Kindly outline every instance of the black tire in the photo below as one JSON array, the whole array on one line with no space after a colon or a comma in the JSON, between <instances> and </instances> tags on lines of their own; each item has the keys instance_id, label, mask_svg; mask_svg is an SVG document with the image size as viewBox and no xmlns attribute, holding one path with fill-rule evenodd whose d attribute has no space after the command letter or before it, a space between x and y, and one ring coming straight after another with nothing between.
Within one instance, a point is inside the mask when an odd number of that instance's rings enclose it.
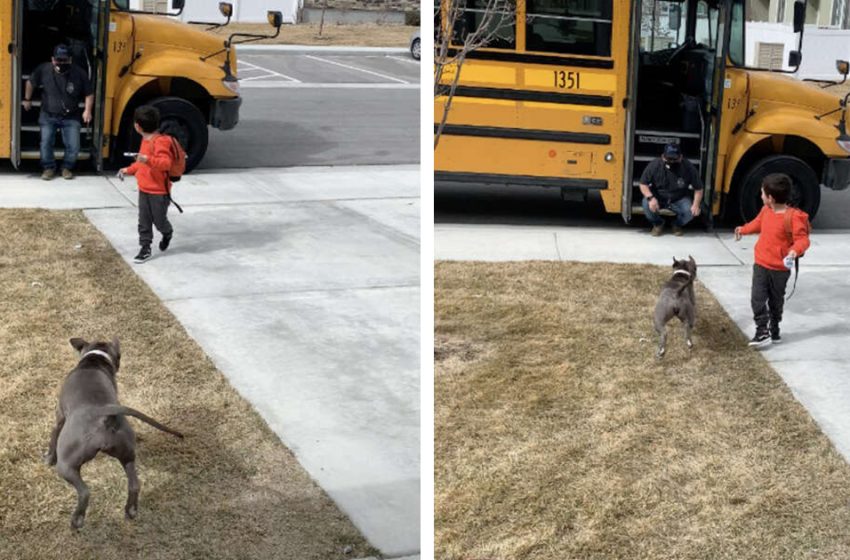
<instances>
[{"instance_id":1,"label":"black tire","mask_svg":"<svg viewBox=\"0 0 850 560\"><path fill-rule=\"evenodd\" d=\"M412 41L410 48L411 56L416 60L420 60L421 56L421 38L417 38Z\"/></svg>"},{"instance_id":2,"label":"black tire","mask_svg":"<svg viewBox=\"0 0 850 560\"><path fill-rule=\"evenodd\" d=\"M152 100L149 104L155 107L160 111L161 123L160 128L165 129L179 140L187 155L186 166L186 172L189 172L197 166L203 158L208 146L208 130L206 120L200 110L190 102L184 99L175 97L162 97Z\"/></svg>"},{"instance_id":3,"label":"black tire","mask_svg":"<svg viewBox=\"0 0 850 560\"><path fill-rule=\"evenodd\" d=\"M161 97L148 102L160 111L161 119L160 129L165 128L167 132L177 137L187 154L186 172L190 171L196 167L203 158L208 146L208 130L206 121L199 109L189 102L181 98L173 97ZM124 122L120 139L113 159L120 167L124 167L132 163L133 159L124 157L124 153L137 153L141 142L140 136L134 130L132 118L132 109L128 109L129 113Z\"/></svg>"},{"instance_id":4,"label":"black tire","mask_svg":"<svg viewBox=\"0 0 850 560\"><path fill-rule=\"evenodd\" d=\"M783 173L789 175L793 184L791 197L789 203L809 214L810 219L814 219L819 207L821 195L818 177L809 165L801 159L786 155L772 155L756 162L745 175L738 191L737 204L737 218L747 223L757 216L763 205L761 199L761 185L764 177L772 173Z\"/></svg>"}]
</instances>

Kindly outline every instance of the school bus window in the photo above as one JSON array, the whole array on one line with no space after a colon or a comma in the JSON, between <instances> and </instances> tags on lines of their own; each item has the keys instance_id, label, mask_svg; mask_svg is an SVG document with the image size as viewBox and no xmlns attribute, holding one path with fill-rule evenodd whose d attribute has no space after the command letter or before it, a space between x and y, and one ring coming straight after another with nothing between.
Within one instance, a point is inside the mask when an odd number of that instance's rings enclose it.
<instances>
[{"instance_id":1,"label":"school bus window","mask_svg":"<svg viewBox=\"0 0 850 560\"><path fill-rule=\"evenodd\" d=\"M611 56L611 34L612 4L611 0L528 0L526 20L526 50L531 51L563 53L597 56Z\"/></svg>"},{"instance_id":2,"label":"school bus window","mask_svg":"<svg viewBox=\"0 0 850 560\"><path fill-rule=\"evenodd\" d=\"M717 36L718 10L701 0L697 5L696 43L711 48L716 46Z\"/></svg>"},{"instance_id":3,"label":"school bus window","mask_svg":"<svg viewBox=\"0 0 850 560\"><path fill-rule=\"evenodd\" d=\"M744 44L745 40L744 35L744 26L745 16L743 0L734 0L732 7L731 18L729 48L729 57L734 64L740 66L744 66Z\"/></svg>"},{"instance_id":4,"label":"school bus window","mask_svg":"<svg viewBox=\"0 0 850 560\"><path fill-rule=\"evenodd\" d=\"M516 49L515 26L515 14L516 10L515 1L513 0L503 9L491 14L487 14L488 9L492 9L492 3L485 0L467 0L461 16L455 26L452 40L453 44L462 44L466 36L478 32L478 36L482 38L488 38L487 43L481 46L486 48L505 49ZM486 25L486 29L480 27Z\"/></svg>"},{"instance_id":5,"label":"school bus window","mask_svg":"<svg viewBox=\"0 0 850 560\"><path fill-rule=\"evenodd\" d=\"M129 0L113 0L115 4L119 10L128 11L129 9Z\"/></svg>"},{"instance_id":6,"label":"school bus window","mask_svg":"<svg viewBox=\"0 0 850 560\"><path fill-rule=\"evenodd\" d=\"M657 52L676 48L683 42L685 34L685 22L681 15L688 13L688 2L672 2L645 0L642 4L642 22L640 30L640 46L642 52ZM680 19L678 28L673 23L676 19L673 14L679 14Z\"/></svg>"}]
</instances>

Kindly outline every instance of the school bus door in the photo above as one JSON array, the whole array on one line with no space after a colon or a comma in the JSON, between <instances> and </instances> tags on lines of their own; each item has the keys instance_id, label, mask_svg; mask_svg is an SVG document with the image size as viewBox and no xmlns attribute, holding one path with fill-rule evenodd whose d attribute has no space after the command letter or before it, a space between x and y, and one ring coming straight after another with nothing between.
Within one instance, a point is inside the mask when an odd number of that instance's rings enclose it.
<instances>
[{"instance_id":1,"label":"school bus door","mask_svg":"<svg viewBox=\"0 0 850 560\"><path fill-rule=\"evenodd\" d=\"M106 127L105 123L106 93L106 83L107 59L109 55L110 5L110 0L99 0L97 7L97 14L92 14L97 24L97 31L93 37L99 56L93 57L92 83L95 96L95 103L93 109L92 131L92 139L91 154L97 171L103 171L104 149L105 145L104 138Z\"/></svg>"},{"instance_id":2,"label":"school bus door","mask_svg":"<svg viewBox=\"0 0 850 560\"><path fill-rule=\"evenodd\" d=\"M20 125L22 89L20 39L22 35L23 13L23 0L0 0L0 50L0 97L0 158L9 158L16 169L20 163Z\"/></svg>"}]
</instances>

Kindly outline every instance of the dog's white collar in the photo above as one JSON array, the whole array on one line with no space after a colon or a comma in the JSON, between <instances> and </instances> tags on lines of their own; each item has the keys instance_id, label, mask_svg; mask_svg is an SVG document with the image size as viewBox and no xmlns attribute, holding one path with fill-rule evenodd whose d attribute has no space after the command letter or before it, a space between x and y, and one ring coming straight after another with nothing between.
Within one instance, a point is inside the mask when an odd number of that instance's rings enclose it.
<instances>
[{"instance_id":1,"label":"dog's white collar","mask_svg":"<svg viewBox=\"0 0 850 560\"><path fill-rule=\"evenodd\" d=\"M686 276L690 277L691 275L691 273L690 272L685 270L680 269L675 271L674 271L673 275L680 274L686 275Z\"/></svg>"},{"instance_id":2,"label":"dog's white collar","mask_svg":"<svg viewBox=\"0 0 850 560\"><path fill-rule=\"evenodd\" d=\"M113 360L109 354L101 350L90 350L81 356L81 360L87 356L93 354L101 356L107 359L110 365L114 366Z\"/></svg>"}]
</instances>

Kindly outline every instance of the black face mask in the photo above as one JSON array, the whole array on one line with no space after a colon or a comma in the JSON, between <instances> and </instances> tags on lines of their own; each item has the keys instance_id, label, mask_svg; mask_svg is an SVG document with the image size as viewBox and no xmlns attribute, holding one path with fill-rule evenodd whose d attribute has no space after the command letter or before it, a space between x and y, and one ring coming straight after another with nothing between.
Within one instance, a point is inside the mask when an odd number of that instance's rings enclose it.
<instances>
[{"instance_id":1,"label":"black face mask","mask_svg":"<svg viewBox=\"0 0 850 560\"><path fill-rule=\"evenodd\" d=\"M60 73L64 73L68 72L72 64L68 63L60 63L55 65L56 70Z\"/></svg>"}]
</instances>

